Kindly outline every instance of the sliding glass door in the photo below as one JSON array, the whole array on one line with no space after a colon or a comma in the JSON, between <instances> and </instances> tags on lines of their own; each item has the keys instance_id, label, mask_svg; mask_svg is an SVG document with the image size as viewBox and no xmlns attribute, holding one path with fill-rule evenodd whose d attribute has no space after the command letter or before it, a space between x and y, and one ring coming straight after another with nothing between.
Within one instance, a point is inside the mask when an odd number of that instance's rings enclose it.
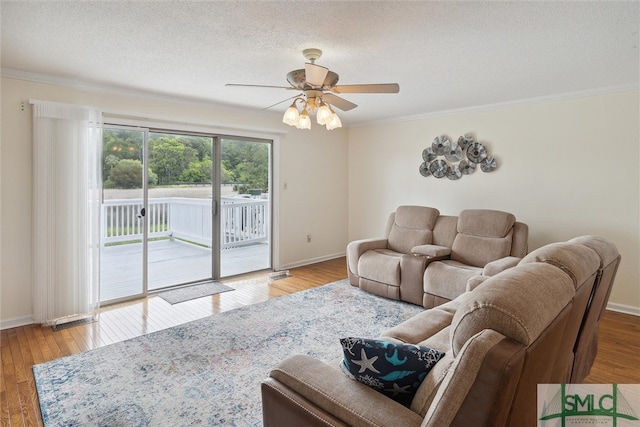
<instances>
[{"instance_id":1,"label":"sliding glass door","mask_svg":"<svg viewBox=\"0 0 640 427\"><path fill-rule=\"evenodd\" d=\"M103 190L101 220L100 285L100 302L123 299L146 294L143 264L145 256L144 243L146 234L144 216L146 203L145 198L145 175L144 170L146 148L148 141L148 133L146 129L128 128L106 128L103 132Z\"/></svg>"},{"instance_id":2,"label":"sliding glass door","mask_svg":"<svg viewBox=\"0 0 640 427\"><path fill-rule=\"evenodd\" d=\"M194 283L271 268L271 191L271 146L270 142L212 135L178 133L137 128L109 127L104 131L101 275L101 302L113 302L145 295L149 292L183 284Z\"/></svg>"},{"instance_id":3,"label":"sliding glass door","mask_svg":"<svg viewBox=\"0 0 640 427\"><path fill-rule=\"evenodd\" d=\"M223 277L271 268L271 144L263 141L225 137L220 137L221 176L220 199L220 270Z\"/></svg>"},{"instance_id":4,"label":"sliding glass door","mask_svg":"<svg viewBox=\"0 0 640 427\"><path fill-rule=\"evenodd\" d=\"M186 283L209 280L216 276L213 266L213 202L212 179L214 173L212 159L213 137L205 136L151 132L149 140L149 162L153 175L149 181L147 222L149 229L147 248L148 287L150 291Z\"/></svg>"}]
</instances>

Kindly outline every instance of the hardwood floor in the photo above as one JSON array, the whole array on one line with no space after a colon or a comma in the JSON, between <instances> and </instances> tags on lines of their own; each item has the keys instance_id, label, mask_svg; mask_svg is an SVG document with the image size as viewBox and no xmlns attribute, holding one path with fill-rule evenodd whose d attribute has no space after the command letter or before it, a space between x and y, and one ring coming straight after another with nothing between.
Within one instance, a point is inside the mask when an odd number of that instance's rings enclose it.
<instances>
[{"instance_id":1,"label":"hardwood floor","mask_svg":"<svg viewBox=\"0 0 640 427\"><path fill-rule=\"evenodd\" d=\"M42 423L32 370L33 365L61 357L97 348L221 312L303 290L346 278L345 258L341 258L290 270L290 277L270 281L267 273L256 274L222 281L237 290L175 305L170 305L160 298L155 296L140 300L108 306L101 309L96 322L54 332L51 328L32 325L0 331L0 426L36 426ZM640 317L607 311L601 325L598 357L586 382L592 383L640 383Z\"/></svg>"}]
</instances>

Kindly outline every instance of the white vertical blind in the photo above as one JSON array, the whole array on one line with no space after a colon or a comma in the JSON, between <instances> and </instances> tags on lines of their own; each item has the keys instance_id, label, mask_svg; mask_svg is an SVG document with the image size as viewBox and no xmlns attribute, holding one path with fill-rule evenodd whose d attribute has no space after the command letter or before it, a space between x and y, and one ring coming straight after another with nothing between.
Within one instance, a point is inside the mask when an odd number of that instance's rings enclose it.
<instances>
[{"instance_id":1,"label":"white vertical blind","mask_svg":"<svg viewBox=\"0 0 640 427\"><path fill-rule=\"evenodd\" d=\"M91 316L99 305L99 275L101 176L102 111L87 107L32 100L33 108L33 183L33 309L35 322L49 325Z\"/></svg>"}]
</instances>

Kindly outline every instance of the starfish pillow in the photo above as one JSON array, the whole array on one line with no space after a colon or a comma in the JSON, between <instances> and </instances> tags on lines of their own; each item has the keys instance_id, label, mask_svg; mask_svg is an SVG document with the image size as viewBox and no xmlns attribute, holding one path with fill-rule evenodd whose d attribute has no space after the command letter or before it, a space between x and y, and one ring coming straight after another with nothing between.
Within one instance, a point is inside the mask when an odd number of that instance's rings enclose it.
<instances>
[{"instance_id":1,"label":"starfish pillow","mask_svg":"<svg viewBox=\"0 0 640 427\"><path fill-rule=\"evenodd\" d=\"M344 356L342 367L345 373L356 380L382 393L406 406L410 405L412 399L421 383L432 368L445 354L432 348L406 344L399 344L371 339L348 337L340 339Z\"/></svg>"}]
</instances>

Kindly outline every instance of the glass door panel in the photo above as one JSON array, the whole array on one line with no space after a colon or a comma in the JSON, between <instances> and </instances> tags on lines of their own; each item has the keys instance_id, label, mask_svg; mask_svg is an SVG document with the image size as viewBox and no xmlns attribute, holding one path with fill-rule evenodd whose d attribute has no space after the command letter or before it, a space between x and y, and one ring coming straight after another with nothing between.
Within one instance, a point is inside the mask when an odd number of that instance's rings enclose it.
<instances>
[{"instance_id":1,"label":"glass door panel","mask_svg":"<svg viewBox=\"0 0 640 427\"><path fill-rule=\"evenodd\" d=\"M101 266L101 302L113 302L146 295L149 291L225 277L271 268L271 142L231 137L152 131L146 129L111 126L105 129L103 145L103 198Z\"/></svg>"},{"instance_id":2,"label":"glass door panel","mask_svg":"<svg viewBox=\"0 0 640 427\"><path fill-rule=\"evenodd\" d=\"M271 199L270 195L271 143L227 137L220 139L221 162L220 205L220 235L221 239L220 262L220 272L222 277L236 275L271 268Z\"/></svg>"},{"instance_id":3,"label":"glass door panel","mask_svg":"<svg viewBox=\"0 0 640 427\"><path fill-rule=\"evenodd\" d=\"M144 175L143 171L146 130L132 129L105 128L103 132L103 170L102 225L102 238L100 268L101 277L100 288L100 298L102 302L127 298L145 294L143 271L144 254L143 249L144 234Z\"/></svg>"},{"instance_id":4,"label":"glass door panel","mask_svg":"<svg viewBox=\"0 0 640 427\"><path fill-rule=\"evenodd\" d=\"M212 200L212 153L213 137L170 133L149 132L149 165L147 222L148 226L148 287L150 291L186 283L208 280L214 277L212 243L213 233Z\"/></svg>"}]
</instances>

